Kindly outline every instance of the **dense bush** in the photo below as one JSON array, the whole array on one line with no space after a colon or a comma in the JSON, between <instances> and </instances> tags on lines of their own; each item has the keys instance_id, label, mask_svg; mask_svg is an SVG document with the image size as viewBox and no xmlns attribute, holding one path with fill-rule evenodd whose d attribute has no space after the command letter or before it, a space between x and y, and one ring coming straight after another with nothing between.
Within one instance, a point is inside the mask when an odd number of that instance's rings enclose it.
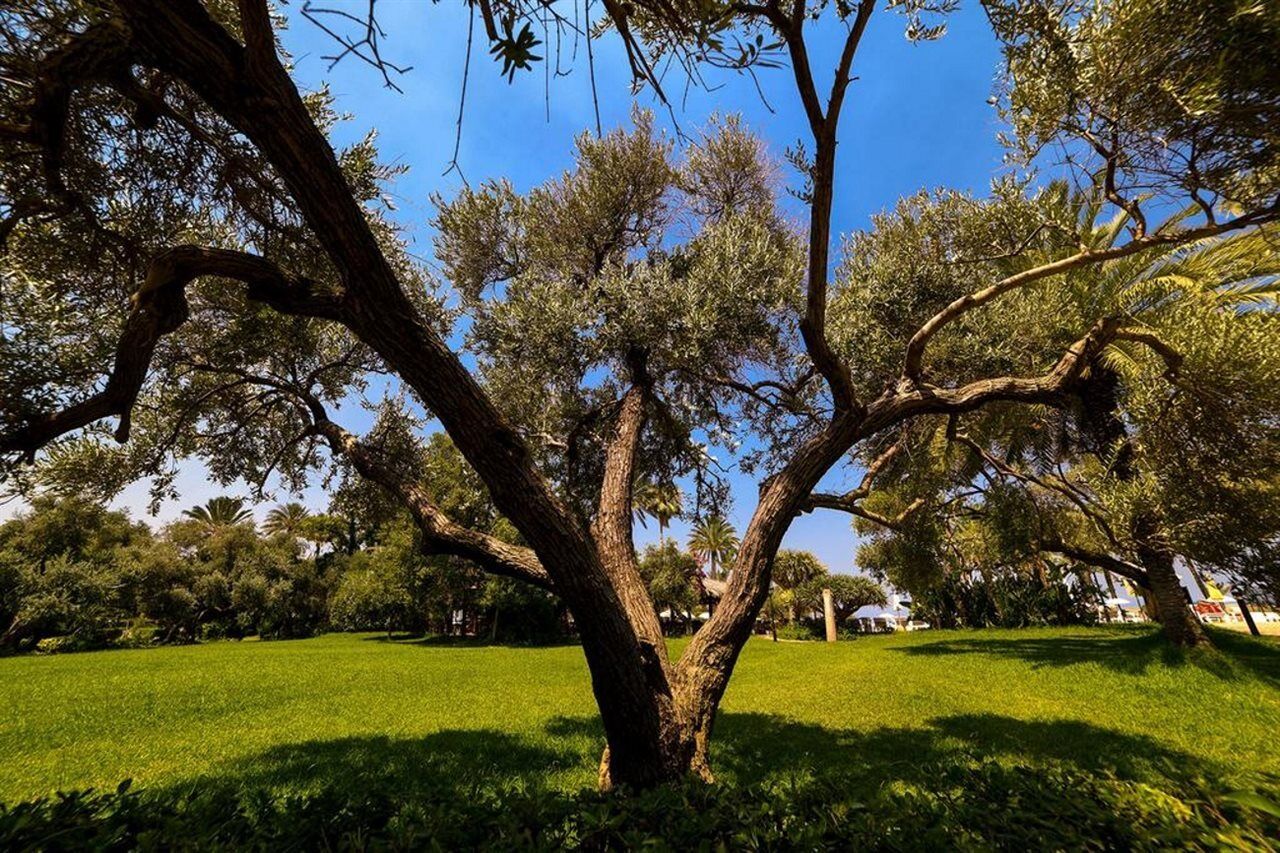
<instances>
[{"instance_id":1,"label":"dense bush","mask_svg":"<svg viewBox=\"0 0 1280 853\"><path fill-rule=\"evenodd\" d=\"M1090 591L1078 584L1069 586L1058 578L1046 583L1036 575L1013 572L989 572L985 579L962 578L955 575L944 576L913 591L912 616L940 627L1006 627L1011 628L1052 625L1092 624L1098 619Z\"/></svg>"},{"instance_id":2,"label":"dense bush","mask_svg":"<svg viewBox=\"0 0 1280 853\"><path fill-rule=\"evenodd\" d=\"M368 561L353 561L336 585L329 602L329 611L332 628L343 631L393 630L405 624L412 602L400 577L381 564L362 565Z\"/></svg>"},{"instance_id":3,"label":"dense bush","mask_svg":"<svg viewBox=\"0 0 1280 853\"><path fill-rule=\"evenodd\" d=\"M123 784L114 794L76 793L0 808L0 847L7 849L69 850L186 849L517 849L974 850L1030 850L1267 849L1280 834L1280 807L1258 793L1217 794L1201 780L1186 779L1163 790L1100 773L953 759L928 770L929 786L893 783L862 801L852 798L840 780L803 778L748 788L693 783L630 796L586 791L573 795L455 783L413 795L375 789L352 798L330 791L284 797L220 787L136 793Z\"/></svg>"},{"instance_id":4,"label":"dense bush","mask_svg":"<svg viewBox=\"0 0 1280 853\"><path fill-rule=\"evenodd\" d=\"M667 614L661 619L668 632L679 634L692 632L695 622L695 615L703 609L703 591L700 582L701 572L695 557L682 551L674 540L667 539L656 545L648 545L640 556L639 570L647 586L655 607L662 614Z\"/></svg>"},{"instance_id":5,"label":"dense bush","mask_svg":"<svg viewBox=\"0 0 1280 853\"><path fill-rule=\"evenodd\" d=\"M489 613L489 639L520 643L547 643L564 638L565 608L557 597L512 579L490 576L485 579L478 602Z\"/></svg>"}]
</instances>

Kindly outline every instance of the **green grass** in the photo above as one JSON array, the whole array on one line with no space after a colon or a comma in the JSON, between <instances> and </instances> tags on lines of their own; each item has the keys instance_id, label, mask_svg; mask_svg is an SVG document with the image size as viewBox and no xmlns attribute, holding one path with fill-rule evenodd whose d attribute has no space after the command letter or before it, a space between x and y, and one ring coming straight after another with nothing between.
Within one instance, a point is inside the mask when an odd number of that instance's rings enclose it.
<instances>
[{"instance_id":1,"label":"green grass","mask_svg":"<svg viewBox=\"0 0 1280 853\"><path fill-rule=\"evenodd\" d=\"M602 740L581 652L577 647L517 648L386 641L376 636L332 635L306 641L234 643L0 660L0 802L71 789L112 786L126 777L145 787L180 787L206 779L292 791L384 785L406 790L425 777L513 782L533 788L576 789L593 784ZM751 642L744 652L718 720L713 759L720 777L741 783L829 770L851 772L872 785L915 778L918 768L957 752L1011 761L1106 769L1137 779L1179 773L1206 775L1231 785L1280 770L1280 644L1216 633L1224 654L1188 663L1148 629L1097 629L920 633L836 644Z\"/></svg>"}]
</instances>

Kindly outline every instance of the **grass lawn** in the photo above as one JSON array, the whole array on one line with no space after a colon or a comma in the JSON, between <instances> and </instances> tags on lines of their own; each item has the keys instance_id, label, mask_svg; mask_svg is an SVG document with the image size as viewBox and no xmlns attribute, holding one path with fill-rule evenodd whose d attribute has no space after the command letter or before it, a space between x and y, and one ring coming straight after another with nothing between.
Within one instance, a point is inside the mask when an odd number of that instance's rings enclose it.
<instances>
[{"instance_id":1,"label":"grass lawn","mask_svg":"<svg viewBox=\"0 0 1280 853\"><path fill-rule=\"evenodd\" d=\"M113 786L127 776L143 787L181 787L205 778L292 791L380 784L408 791L423 776L445 774L457 780L499 779L569 791L593 784L602 741L581 652L577 647L514 648L399 641L364 635L332 635L300 642L248 642L0 660L0 801L12 802L63 789ZM1136 780L1173 773L1204 775L1232 784L1280 771L1280 644L1218 632L1223 659L1190 664L1171 652L1149 628L925 632L834 644L751 642L744 652L717 725L714 761L721 778L742 783L829 770L851 771L869 785L912 778L922 764L958 752L1010 761L1109 769Z\"/></svg>"}]
</instances>

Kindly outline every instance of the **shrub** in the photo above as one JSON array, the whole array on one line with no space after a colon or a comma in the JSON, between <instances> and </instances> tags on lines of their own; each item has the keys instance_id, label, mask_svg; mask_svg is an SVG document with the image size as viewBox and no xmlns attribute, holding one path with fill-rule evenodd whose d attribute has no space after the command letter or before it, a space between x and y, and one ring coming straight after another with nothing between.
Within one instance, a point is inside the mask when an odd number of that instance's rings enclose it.
<instances>
[{"instance_id":1,"label":"shrub","mask_svg":"<svg viewBox=\"0 0 1280 853\"><path fill-rule=\"evenodd\" d=\"M131 621L122 631L116 642L118 646L125 648L140 648L152 645L157 639L157 630L156 626L140 618Z\"/></svg>"},{"instance_id":2,"label":"shrub","mask_svg":"<svg viewBox=\"0 0 1280 853\"><path fill-rule=\"evenodd\" d=\"M396 573L379 564L362 567L357 564L345 572L329 600L329 618L333 628L344 631L391 630L400 627L412 603L407 589Z\"/></svg>"},{"instance_id":3,"label":"shrub","mask_svg":"<svg viewBox=\"0 0 1280 853\"><path fill-rule=\"evenodd\" d=\"M776 633L779 640L819 640L822 636L811 621L806 620L782 624L778 627Z\"/></svg>"},{"instance_id":4,"label":"shrub","mask_svg":"<svg viewBox=\"0 0 1280 853\"><path fill-rule=\"evenodd\" d=\"M54 636L41 639L35 643L35 651L39 654L53 654L76 650L76 645L74 637L67 635L61 636Z\"/></svg>"},{"instance_id":5,"label":"shrub","mask_svg":"<svg viewBox=\"0 0 1280 853\"><path fill-rule=\"evenodd\" d=\"M956 850L1237 848L1266 850L1280 831L1280 810L1266 794L1216 794L1201 780L1184 780L1162 790L1109 775L1065 767L1009 766L960 758L926 768L930 786L893 784L862 801L849 797L849 780L800 778L748 787L691 783L629 795L586 791L571 795L525 789L447 783L443 775L437 788L410 795L392 790L370 790L350 798L330 789L311 794L274 796L227 786L136 793L125 783L113 793L73 793L0 808L0 848L52 850L93 849L563 849Z\"/></svg>"}]
</instances>

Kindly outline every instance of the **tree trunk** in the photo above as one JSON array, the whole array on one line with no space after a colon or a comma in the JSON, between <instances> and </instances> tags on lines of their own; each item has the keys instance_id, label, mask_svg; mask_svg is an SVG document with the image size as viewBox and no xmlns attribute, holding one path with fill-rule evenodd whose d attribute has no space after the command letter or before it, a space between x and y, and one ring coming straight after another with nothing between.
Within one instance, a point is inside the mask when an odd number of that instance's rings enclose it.
<instances>
[{"instance_id":1,"label":"tree trunk","mask_svg":"<svg viewBox=\"0 0 1280 853\"><path fill-rule=\"evenodd\" d=\"M1145 544L1138 548L1138 555L1150 578L1150 598L1155 603L1159 620L1169 641L1179 647L1193 647L1210 643L1208 637L1188 605L1187 594L1176 573L1173 554L1159 545Z\"/></svg>"},{"instance_id":2,"label":"tree trunk","mask_svg":"<svg viewBox=\"0 0 1280 853\"><path fill-rule=\"evenodd\" d=\"M834 608L832 591L828 588L822 590L824 623L825 627L825 638L827 643L834 643L837 639L836 613Z\"/></svg>"},{"instance_id":3,"label":"tree trunk","mask_svg":"<svg viewBox=\"0 0 1280 853\"><path fill-rule=\"evenodd\" d=\"M601 759L598 776L599 787L604 791L623 786L634 788L681 780L692 774L707 781L712 781L707 757L710 729L709 722L699 730L689 719L680 716L675 704L665 705L658 728L650 735L640 730L609 735ZM607 708L600 702L602 716Z\"/></svg>"},{"instance_id":4,"label":"tree trunk","mask_svg":"<svg viewBox=\"0 0 1280 853\"><path fill-rule=\"evenodd\" d=\"M945 625L943 627L953 628L958 627L976 627L969 613L965 595L966 587L963 577L956 579L956 583L948 588L948 584L943 586L942 597L945 604L949 601L955 604L954 608L947 608L953 624Z\"/></svg>"},{"instance_id":5,"label":"tree trunk","mask_svg":"<svg viewBox=\"0 0 1280 853\"><path fill-rule=\"evenodd\" d=\"M1239 608L1251 635L1255 637L1262 636L1253 617L1246 600L1236 593L1236 601Z\"/></svg>"},{"instance_id":6,"label":"tree trunk","mask_svg":"<svg viewBox=\"0 0 1280 853\"><path fill-rule=\"evenodd\" d=\"M23 638L26 626L22 623L20 616L15 616L10 625L0 639L0 648L7 646L17 647L19 643Z\"/></svg>"}]
</instances>

